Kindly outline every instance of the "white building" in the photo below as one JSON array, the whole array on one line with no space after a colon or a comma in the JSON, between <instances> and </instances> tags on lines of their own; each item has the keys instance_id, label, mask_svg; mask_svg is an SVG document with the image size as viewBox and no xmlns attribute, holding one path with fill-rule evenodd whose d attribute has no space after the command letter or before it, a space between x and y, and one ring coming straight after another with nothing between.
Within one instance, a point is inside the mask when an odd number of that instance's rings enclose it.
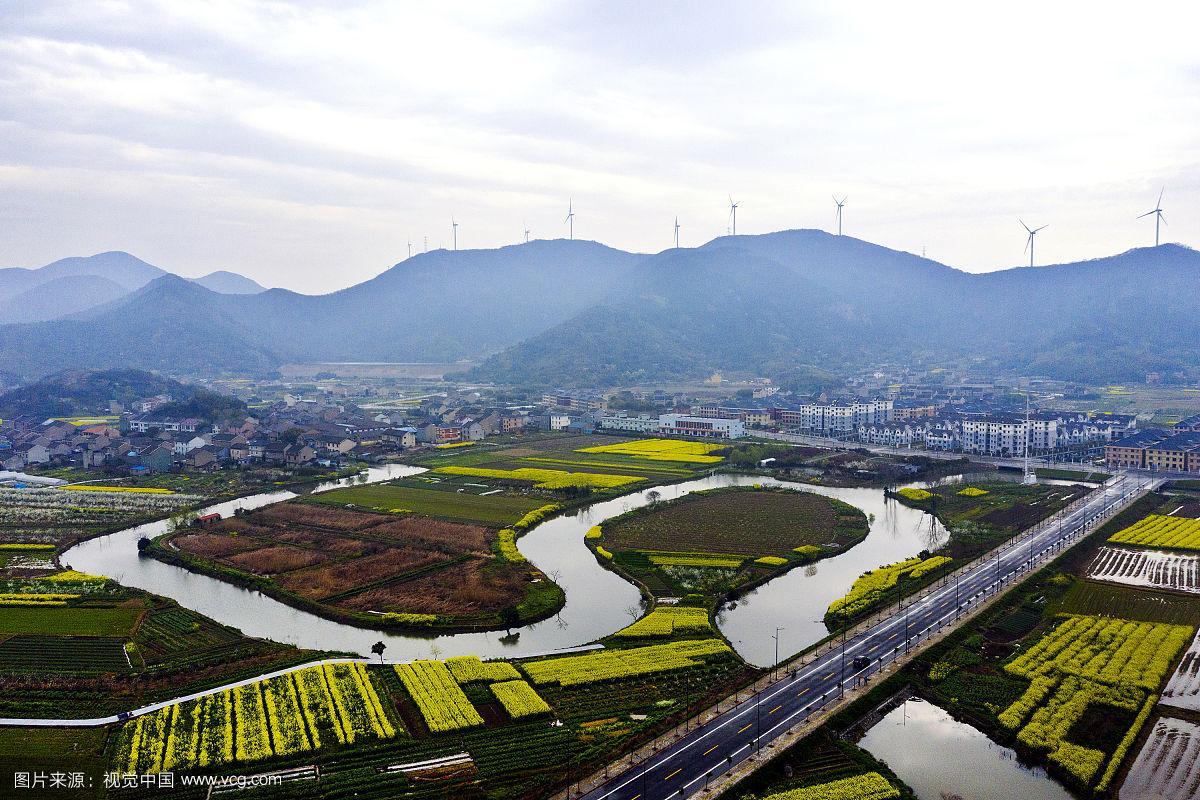
<instances>
[{"instance_id":1,"label":"white building","mask_svg":"<svg viewBox=\"0 0 1200 800\"><path fill-rule=\"evenodd\" d=\"M795 427L822 433L851 433L866 425L873 425L890 422L893 416L893 400L888 400L836 401L828 403L809 403L790 408L778 409L779 422L784 426Z\"/></svg>"},{"instance_id":2,"label":"white building","mask_svg":"<svg viewBox=\"0 0 1200 800\"><path fill-rule=\"evenodd\" d=\"M906 447L911 445L915 438L920 439L921 431L914 432L912 425L895 423L878 423L860 426L858 430L859 440L863 443L896 447Z\"/></svg>"},{"instance_id":3,"label":"white building","mask_svg":"<svg viewBox=\"0 0 1200 800\"><path fill-rule=\"evenodd\" d=\"M1058 422L1053 419L1030 419L1028 426L1024 417L1013 415L963 419L962 427L962 452L1004 457L1024 456L1027 443L1033 453L1053 450L1058 444Z\"/></svg>"},{"instance_id":4,"label":"white building","mask_svg":"<svg viewBox=\"0 0 1200 800\"><path fill-rule=\"evenodd\" d=\"M638 416L631 416L620 414L601 416L599 420L599 428L606 430L615 430L642 433L658 434L660 425L659 418L644 415Z\"/></svg>"},{"instance_id":5,"label":"white building","mask_svg":"<svg viewBox=\"0 0 1200 800\"><path fill-rule=\"evenodd\" d=\"M677 414L666 414L659 417L659 432L666 435L729 439L740 438L745 435L745 425L740 419L715 419Z\"/></svg>"}]
</instances>

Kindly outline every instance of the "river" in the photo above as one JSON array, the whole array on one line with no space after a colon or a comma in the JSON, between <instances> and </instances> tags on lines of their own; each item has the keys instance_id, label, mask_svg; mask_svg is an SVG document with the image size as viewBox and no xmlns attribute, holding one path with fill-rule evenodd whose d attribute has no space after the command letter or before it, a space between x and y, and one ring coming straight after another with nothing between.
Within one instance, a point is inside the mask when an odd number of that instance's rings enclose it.
<instances>
[{"instance_id":1,"label":"river","mask_svg":"<svg viewBox=\"0 0 1200 800\"><path fill-rule=\"evenodd\" d=\"M496 657L526 656L584 645L626 626L641 603L637 588L598 564L583 540L588 527L647 503L649 489L613 499L604 500L542 523L519 540L519 549L531 562L564 587L567 604L557 616L519 629L519 636L506 637L503 631L426 636L385 633L327 620L252 591L137 554L137 540L167 532L167 520L140 525L83 542L64 553L61 562L81 571L110 577L124 584L164 596L249 635L313 649L367 653L374 641L386 642L385 660L395 662L463 654ZM767 667L775 658L773 631L781 625L780 658L799 652L827 634L821 619L828 603L845 592L861 572L932 549L945 541L946 531L931 516L885 499L882 490L818 487L753 476L718 475L653 489L665 500L699 490L756 483L800 488L843 500L874 516L866 540L838 555L788 572L753 591L717 616L719 627L748 662ZM203 510L229 516L239 507L248 510L297 497L292 491L274 491L213 505ZM425 471L417 466L390 465L367 470L367 482L378 482ZM354 478L325 482L313 488L314 493L361 482Z\"/></svg>"}]
</instances>

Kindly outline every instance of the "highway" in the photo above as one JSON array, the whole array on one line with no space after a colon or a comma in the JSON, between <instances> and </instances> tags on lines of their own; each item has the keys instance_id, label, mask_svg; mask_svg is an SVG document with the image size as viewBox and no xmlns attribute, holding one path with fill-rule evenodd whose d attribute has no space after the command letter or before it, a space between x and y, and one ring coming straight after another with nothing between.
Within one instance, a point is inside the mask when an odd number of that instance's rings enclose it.
<instances>
[{"instance_id":1,"label":"highway","mask_svg":"<svg viewBox=\"0 0 1200 800\"><path fill-rule=\"evenodd\" d=\"M941 582L924 597L914 597L887 618L831 644L813 662L779 669L780 679L705 722L666 747L605 780L601 785L578 796L588 800L658 800L691 796L803 720L839 699L843 689L867 682L913 645L955 624L960 615L1012 583L1013 578L1075 543L1091 524L1157 485L1157 481L1118 474L1092 494L988 555L986 559Z\"/></svg>"}]
</instances>

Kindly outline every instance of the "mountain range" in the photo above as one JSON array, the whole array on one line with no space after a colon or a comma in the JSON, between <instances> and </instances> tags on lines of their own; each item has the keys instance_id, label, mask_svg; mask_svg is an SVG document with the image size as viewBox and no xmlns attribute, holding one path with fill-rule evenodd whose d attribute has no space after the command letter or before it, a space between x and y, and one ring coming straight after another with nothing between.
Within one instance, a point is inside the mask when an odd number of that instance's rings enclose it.
<instances>
[{"instance_id":1,"label":"mountain range","mask_svg":"<svg viewBox=\"0 0 1200 800\"><path fill-rule=\"evenodd\" d=\"M124 297L158 278L170 273L124 252L112 251L85 257L65 258L39 268L14 268L0 269L0 323L37 322L65 317ZM262 292L264 288L249 278L222 269L193 280L198 284L219 293L242 294Z\"/></svg>"},{"instance_id":2,"label":"mountain range","mask_svg":"<svg viewBox=\"0 0 1200 800\"><path fill-rule=\"evenodd\" d=\"M724 374L763 375L800 386L819 384L831 375L888 362L932 366L961 364L1092 382L1142 380L1149 371L1191 379L1200 374L1200 325L1193 300L1200 295L1200 253L1177 244L1146 248L1085 262L975 274L857 239L813 230L793 230L754 236L723 236L702 246L643 256L580 240L538 241L491 250L436 251L406 259L367 282L315 297L277 288L252 294L223 294L170 274L159 275L128 294L106 298L64 319L0 326L0 365L27 378L65 369L130 366L179 373L263 373L295 361L483 361L468 375L473 379L532 385L597 386Z\"/></svg>"}]
</instances>

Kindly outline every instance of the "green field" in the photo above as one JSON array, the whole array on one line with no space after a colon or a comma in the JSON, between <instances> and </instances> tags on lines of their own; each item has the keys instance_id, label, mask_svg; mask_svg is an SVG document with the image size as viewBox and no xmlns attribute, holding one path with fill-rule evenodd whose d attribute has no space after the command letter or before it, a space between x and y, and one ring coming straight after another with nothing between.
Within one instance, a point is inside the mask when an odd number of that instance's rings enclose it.
<instances>
[{"instance_id":1,"label":"green field","mask_svg":"<svg viewBox=\"0 0 1200 800\"><path fill-rule=\"evenodd\" d=\"M1196 625L1200 618L1200 597L1192 597L1114 584L1079 580L1053 608L1054 612L1087 615L1117 615L1126 619L1154 622Z\"/></svg>"},{"instance_id":2,"label":"green field","mask_svg":"<svg viewBox=\"0 0 1200 800\"><path fill-rule=\"evenodd\" d=\"M0 671L47 673L127 673L131 671L125 652L125 640L120 638L16 635L0 642Z\"/></svg>"},{"instance_id":3,"label":"green field","mask_svg":"<svg viewBox=\"0 0 1200 800\"><path fill-rule=\"evenodd\" d=\"M353 505L382 512L391 512L401 509L424 516L440 517L457 521L479 522L490 525L505 525L513 523L530 511L545 504L543 499L502 493L483 496L463 491L417 488L401 485L377 484L338 489L309 498L308 502L339 506Z\"/></svg>"},{"instance_id":4,"label":"green field","mask_svg":"<svg viewBox=\"0 0 1200 800\"><path fill-rule=\"evenodd\" d=\"M131 634L144 610L140 608L92 608L70 607L36 608L18 606L14 607L0 607L0 635L41 634L64 636L125 637Z\"/></svg>"}]
</instances>

